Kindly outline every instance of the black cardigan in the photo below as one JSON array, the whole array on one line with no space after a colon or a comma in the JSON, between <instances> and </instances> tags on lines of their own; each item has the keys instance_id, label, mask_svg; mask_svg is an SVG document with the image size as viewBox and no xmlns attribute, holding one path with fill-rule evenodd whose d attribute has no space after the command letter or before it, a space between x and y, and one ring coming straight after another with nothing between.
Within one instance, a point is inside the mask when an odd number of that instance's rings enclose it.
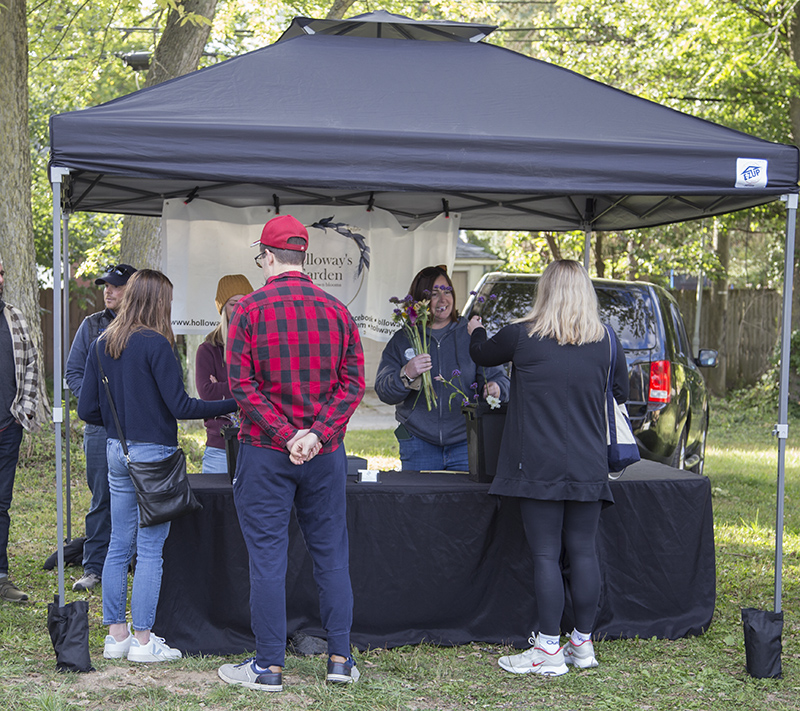
<instances>
[{"instance_id":1,"label":"black cardigan","mask_svg":"<svg viewBox=\"0 0 800 711\"><path fill-rule=\"evenodd\" d=\"M496 475L490 489L491 494L546 500L613 501L608 481L606 440L605 389L610 357L608 335L602 341L580 345L561 345L549 338L529 337L524 324L507 325L490 340L483 328L476 329L471 337L470 354L476 363L487 366L512 361L511 390ZM615 334L617 356L612 375L612 389L615 399L622 404L628 399L629 383L624 351Z\"/></svg>"}]
</instances>

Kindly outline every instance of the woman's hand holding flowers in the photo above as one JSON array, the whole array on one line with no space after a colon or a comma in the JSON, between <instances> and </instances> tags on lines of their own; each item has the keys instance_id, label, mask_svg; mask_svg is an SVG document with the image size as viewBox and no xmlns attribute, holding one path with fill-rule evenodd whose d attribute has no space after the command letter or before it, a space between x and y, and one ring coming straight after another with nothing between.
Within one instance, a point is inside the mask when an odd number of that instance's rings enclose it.
<instances>
[{"instance_id":1,"label":"woman's hand holding flowers","mask_svg":"<svg viewBox=\"0 0 800 711\"><path fill-rule=\"evenodd\" d=\"M413 380L422 374L431 370L432 368L432 360L430 354L424 352L423 354L417 355L407 362L405 366L405 372L408 377Z\"/></svg>"}]
</instances>

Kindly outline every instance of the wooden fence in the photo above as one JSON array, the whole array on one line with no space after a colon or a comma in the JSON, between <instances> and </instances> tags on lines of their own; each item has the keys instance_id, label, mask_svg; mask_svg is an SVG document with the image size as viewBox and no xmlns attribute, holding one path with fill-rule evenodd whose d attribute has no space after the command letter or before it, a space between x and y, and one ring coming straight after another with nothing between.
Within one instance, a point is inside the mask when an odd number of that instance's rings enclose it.
<instances>
[{"instance_id":1,"label":"wooden fence","mask_svg":"<svg viewBox=\"0 0 800 711\"><path fill-rule=\"evenodd\" d=\"M723 394L728 390L751 385L769 368L778 341L782 306L781 294L773 290L732 289L722 293L706 288L703 293L699 344L701 348L712 348L719 351L721 364L715 369L705 370L706 378L713 391L718 394ZM674 291L674 295L681 308L690 342L694 331L696 304L696 291Z\"/></svg>"},{"instance_id":2,"label":"wooden fence","mask_svg":"<svg viewBox=\"0 0 800 711\"><path fill-rule=\"evenodd\" d=\"M726 390L753 384L769 366L777 343L782 303L780 294L772 290L754 290L734 289L724 293L716 293L711 289L706 289L703 295L700 334L700 347L717 349L720 353L720 367L703 371L714 392L722 395ZM73 295L70 307L70 344L84 316L103 308L102 290ZM52 289L47 289L40 292L46 371L48 376L52 376L53 348ZM696 303L696 291L674 291L674 295L678 302L685 321L687 333L691 341L694 330L694 318Z\"/></svg>"},{"instance_id":3,"label":"wooden fence","mask_svg":"<svg viewBox=\"0 0 800 711\"><path fill-rule=\"evenodd\" d=\"M75 294L71 294L69 316L70 335L68 343L71 344L79 326L85 317L104 308L103 293L99 288L90 292L82 291ZM43 337L45 370L47 377L52 377L54 352L53 345L53 289L41 289L39 297ZM63 359L66 361L66 352Z\"/></svg>"}]
</instances>

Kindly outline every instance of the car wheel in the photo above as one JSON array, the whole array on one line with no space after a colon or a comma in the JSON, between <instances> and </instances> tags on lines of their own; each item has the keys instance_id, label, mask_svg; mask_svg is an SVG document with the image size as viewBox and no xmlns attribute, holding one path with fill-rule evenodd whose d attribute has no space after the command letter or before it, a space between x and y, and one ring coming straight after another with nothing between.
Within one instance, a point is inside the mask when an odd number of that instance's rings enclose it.
<instances>
[{"instance_id":1,"label":"car wheel","mask_svg":"<svg viewBox=\"0 0 800 711\"><path fill-rule=\"evenodd\" d=\"M672 458L669 465L680 470L684 469L686 450L687 433L684 427L679 437L678 443L674 451Z\"/></svg>"},{"instance_id":2,"label":"car wheel","mask_svg":"<svg viewBox=\"0 0 800 711\"><path fill-rule=\"evenodd\" d=\"M702 476L704 472L705 455L707 436L707 426L703 432L701 442L698 453L700 458L698 462L691 469L691 471Z\"/></svg>"}]
</instances>

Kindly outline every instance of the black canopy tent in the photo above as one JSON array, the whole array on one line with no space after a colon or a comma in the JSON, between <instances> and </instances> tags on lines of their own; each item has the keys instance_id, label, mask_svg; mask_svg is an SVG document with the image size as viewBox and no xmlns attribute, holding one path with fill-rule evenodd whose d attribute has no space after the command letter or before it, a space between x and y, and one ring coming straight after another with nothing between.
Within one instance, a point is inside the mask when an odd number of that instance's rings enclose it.
<instances>
[{"instance_id":1,"label":"black canopy tent","mask_svg":"<svg viewBox=\"0 0 800 711\"><path fill-rule=\"evenodd\" d=\"M76 210L159 216L164 199L197 197L231 206L274 205L281 210L297 204L376 206L394 213L402 224L413 225L445 211L460 212L462 228L538 230L625 230L717 215L785 198L788 206L779 436L778 521L782 532L782 484L788 401L788 347L799 153L795 147L768 142L673 110L617 90L567 70L478 40L494 28L479 25L416 22L382 12L342 21L297 19L276 44L98 106L51 117L51 179L53 183L53 255L56 290L67 263L67 216ZM61 303L54 298L55 404L61 405ZM60 527L61 515L61 407L55 407ZM780 532L776 550L776 610L780 609ZM742 171L757 165L761 182L741 184ZM63 599L63 558L59 550L59 586Z\"/></svg>"}]
</instances>

